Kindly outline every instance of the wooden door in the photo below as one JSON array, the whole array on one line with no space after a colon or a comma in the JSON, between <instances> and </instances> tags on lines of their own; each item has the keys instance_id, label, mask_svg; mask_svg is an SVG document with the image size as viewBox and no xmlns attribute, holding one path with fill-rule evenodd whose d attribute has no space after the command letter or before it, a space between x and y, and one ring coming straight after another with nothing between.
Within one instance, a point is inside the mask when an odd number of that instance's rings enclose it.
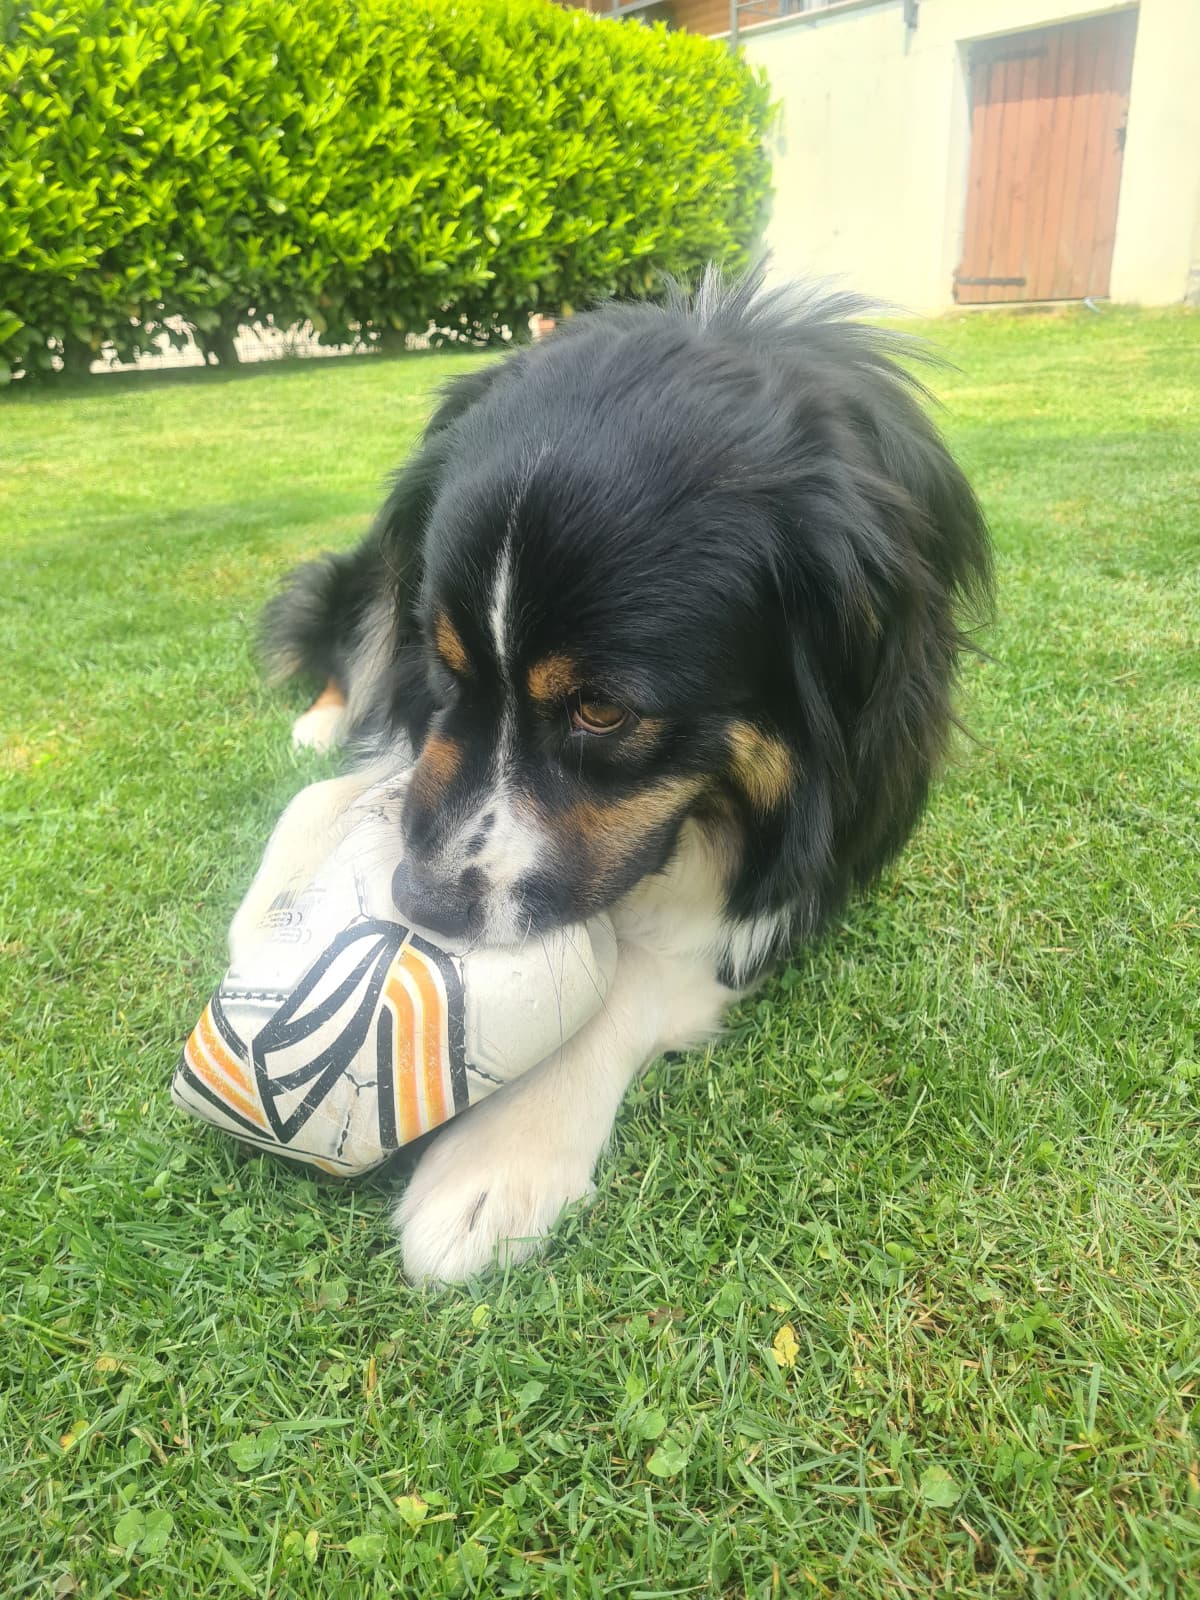
<instances>
[{"instance_id":1,"label":"wooden door","mask_svg":"<svg viewBox=\"0 0 1200 1600\"><path fill-rule=\"evenodd\" d=\"M955 277L955 299L963 304L1080 299L1108 294L1137 17L1135 9L1007 36L972 47L969 65L971 144L962 259Z\"/></svg>"}]
</instances>

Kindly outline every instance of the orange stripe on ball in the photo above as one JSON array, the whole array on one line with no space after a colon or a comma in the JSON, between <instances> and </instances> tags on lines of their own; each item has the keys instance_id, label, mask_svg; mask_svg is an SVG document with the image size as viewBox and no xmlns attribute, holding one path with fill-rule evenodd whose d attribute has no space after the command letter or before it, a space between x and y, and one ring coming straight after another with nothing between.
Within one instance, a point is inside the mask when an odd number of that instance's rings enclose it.
<instances>
[{"instance_id":1,"label":"orange stripe on ball","mask_svg":"<svg viewBox=\"0 0 1200 1600\"><path fill-rule=\"evenodd\" d=\"M222 1100L260 1128L266 1130L266 1120L258 1103L249 1097L250 1085L240 1064L230 1053L219 1036L212 1021L210 1007L206 1007L185 1048L185 1054L192 1069Z\"/></svg>"},{"instance_id":2,"label":"orange stripe on ball","mask_svg":"<svg viewBox=\"0 0 1200 1600\"><path fill-rule=\"evenodd\" d=\"M420 1000L422 1021L422 1054L423 1080L427 1113L426 1128L433 1128L446 1121L450 1113L446 1097L446 1058L445 999L440 977L432 968L428 959L407 945L398 957L399 962L415 981Z\"/></svg>"},{"instance_id":3,"label":"orange stripe on ball","mask_svg":"<svg viewBox=\"0 0 1200 1600\"><path fill-rule=\"evenodd\" d=\"M209 1004L201 1015L197 1029L207 1054L214 1064L226 1073L245 1094L250 1092L251 1084L240 1062L230 1051L216 1029Z\"/></svg>"},{"instance_id":4,"label":"orange stripe on ball","mask_svg":"<svg viewBox=\"0 0 1200 1600\"><path fill-rule=\"evenodd\" d=\"M385 982L383 994L393 1011L395 1020L393 1045L399 1140L402 1145L418 1137L424 1130L421 1125L416 1095L414 1050L417 1018L413 997L403 974L394 963Z\"/></svg>"}]
</instances>

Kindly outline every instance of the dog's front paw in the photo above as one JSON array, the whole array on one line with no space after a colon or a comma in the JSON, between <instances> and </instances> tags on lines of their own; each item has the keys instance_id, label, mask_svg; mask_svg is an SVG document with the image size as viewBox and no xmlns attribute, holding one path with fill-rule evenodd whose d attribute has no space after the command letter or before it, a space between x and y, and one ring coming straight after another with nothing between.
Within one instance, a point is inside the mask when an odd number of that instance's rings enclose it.
<instances>
[{"instance_id":1,"label":"dog's front paw","mask_svg":"<svg viewBox=\"0 0 1200 1600\"><path fill-rule=\"evenodd\" d=\"M495 1264L516 1263L532 1254L568 1204L592 1194L590 1154L548 1134L545 1128L524 1127L515 1102L505 1103L503 1090L441 1133L420 1161L394 1214L400 1231L405 1272L413 1282L459 1282Z\"/></svg>"}]
</instances>

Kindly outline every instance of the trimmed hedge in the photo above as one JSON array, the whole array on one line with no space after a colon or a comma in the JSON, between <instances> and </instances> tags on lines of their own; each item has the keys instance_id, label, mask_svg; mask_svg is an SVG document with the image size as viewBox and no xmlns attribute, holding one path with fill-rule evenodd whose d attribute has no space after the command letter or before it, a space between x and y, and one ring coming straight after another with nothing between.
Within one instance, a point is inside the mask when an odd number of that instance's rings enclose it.
<instances>
[{"instance_id":1,"label":"trimmed hedge","mask_svg":"<svg viewBox=\"0 0 1200 1600\"><path fill-rule=\"evenodd\" d=\"M739 268L753 249L769 189L769 163L761 142L770 111L766 85L722 44L693 35L611 21L541 0L41 0L0 0L0 370L49 368L52 351L79 365L109 341L124 358L147 346L167 316L180 316L210 348L228 349L238 323L313 324L325 340L372 339L448 321L486 335L537 311L558 312L609 294L650 294L664 271L689 278L711 259Z\"/></svg>"}]
</instances>

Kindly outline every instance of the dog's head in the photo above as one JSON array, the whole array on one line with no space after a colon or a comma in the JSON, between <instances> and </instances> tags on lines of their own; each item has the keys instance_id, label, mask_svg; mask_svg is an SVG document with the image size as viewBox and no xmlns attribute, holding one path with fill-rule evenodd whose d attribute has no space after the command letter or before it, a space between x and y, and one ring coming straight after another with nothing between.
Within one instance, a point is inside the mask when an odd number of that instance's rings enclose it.
<instances>
[{"instance_id":1,"label":"dog's head","mask_svg":"<svg viewBox=\"0 0 1200 1600\"><path fill-rule=\"evenodd\" d=\"M468 378L437 415L421 452L399 482L376 534L399 587L393 702L419 751L404 818L409 859L396 886L399 903L425 925L502 942L599 912L668 862L688 817L709 831L734 918L784 913L813 924L900 845L916 817L948 725L960 598L987 580L986 539L975 499L887 353L893 341L839 318L843 304L807 303L709 284L695 302L603 311L578 319L540 346Z\"/></svg>"}]
</instances>

